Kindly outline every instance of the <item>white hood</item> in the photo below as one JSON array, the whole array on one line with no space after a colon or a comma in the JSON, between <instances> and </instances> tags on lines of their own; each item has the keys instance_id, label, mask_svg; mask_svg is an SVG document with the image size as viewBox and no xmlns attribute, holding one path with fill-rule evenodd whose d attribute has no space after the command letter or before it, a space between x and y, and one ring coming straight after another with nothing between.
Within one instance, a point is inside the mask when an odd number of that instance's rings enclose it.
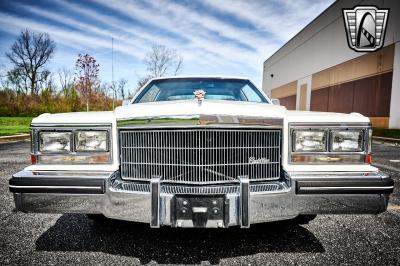
<instances>
[{"instance_id":1,"label":"white hood","mask_svg":"<svg viewBox=\"0 0 400 266\"><path fill-rule=\"evenodd\" d=\"M282 118L287 122L302 122L353 123L368 123L370 119L358 113L345 114L343 113L321 112L295 111L288 111L285 107L270 104L232 101L216 101L206 100L200 105L194 100L186 100L184 101L156 102L136 104L132 104L116 108L115 113L117 120L124 120L134 118L164 117L206 115L221 115L251 117Z\"/></svg>"},{"instance_id":2,"label":"white hood","mask_svg":"<svg viewBox=\"0 0 400 266\"><path fill-rule=\"evenodd\" d=\"M134 104L123 106L116 108L115 112L117 120L123 120L131 118L158 117L189 116L200 115L221 115L255 117L266 117L283 118L286 108L282 106L278 106L270 104L245 102L215 101L206 100L202 104L198 104L195 100L186 100L184 101L154 102L148 103Z\"/></svg>"},{"instance_id":3,"label":"white hood","mask_svg":"<svg viewBox=\"0 0 400 266\"><path fill-rule=\"evenodd\" d=\"M286 123L295 122L310 122L333 123L369 123L369 118L357 113L346 114L340 113L315 112L299 111L288 111L285 107L270 104L260 103L229 101L216 101L206 100L200 105L194 100L182 101L157 102L133 104L117 107L115 112L81 112L73 113L43 114L38 117L33 119L32 124L77 124L86 123L90 124L95 123L114 123L119 120L125 120L137 118L163 117L207 115L248 117L267 118L282 118Z\"/></svg>"}]
</instances>

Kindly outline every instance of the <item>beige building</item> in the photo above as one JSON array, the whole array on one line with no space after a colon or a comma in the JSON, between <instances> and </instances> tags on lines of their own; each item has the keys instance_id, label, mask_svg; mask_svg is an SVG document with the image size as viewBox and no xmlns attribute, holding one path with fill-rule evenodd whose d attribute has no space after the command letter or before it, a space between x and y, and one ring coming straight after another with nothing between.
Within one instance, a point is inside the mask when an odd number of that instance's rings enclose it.
<instances>
[{"instance_id":1,"label":"beige building","mask_svg":"<svg viewBox=\"0 0 400 266\"><path fill-rule=\"evenodd\" d=\"M339 112L349 113L358 112L370 117L374 127L381 127L400 128L400 1L394 0L363 1L347 0L339 0L333 4L264 62L263 77L263 89L270 97L279 99L288 109L301 110ZM342 8L352 8L357 5L373 5L379 8L390 8L383 48L375 52L367 53L356 52L348 47L346 32L343 19Z\"/></svg>"}]
</instances>

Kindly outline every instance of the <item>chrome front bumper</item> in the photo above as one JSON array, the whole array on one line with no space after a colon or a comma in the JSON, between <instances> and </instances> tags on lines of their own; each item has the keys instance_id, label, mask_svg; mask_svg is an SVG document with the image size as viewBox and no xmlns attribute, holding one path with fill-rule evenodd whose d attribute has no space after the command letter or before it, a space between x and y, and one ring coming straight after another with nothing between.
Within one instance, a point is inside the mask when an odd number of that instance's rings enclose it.
<instances>
[{"instance_id":1,"label":"chrome front bumper","mask_svg":"<svg viewBox=\"0 0 400 266\"><path fill-rule=\"evenodd\" d=\"M240 183L227 186L189 186L163 183L155 176L150 183L142 183L129 182L121 180L118 172L66 172L44 171L38 172L22 171L15 174L10 181L10 191L14 193L14 199L17 210L25 212L52 213L98 213L110 218L148 223L153 227L165 226L188 227L194 227L194 221L174 219L177 210L175 206L176 196L194 197L196 196L223 197L225 209L219 210L224 212L223 219L219 220L210 219L204 227L226 227L238 225L242 227L248 227L253 223L258 223L281 220L291 219L303 214L375 214L385 211L388 203L389 194L393 192L393 180L382 172L368 173L353 172L349 173L286 173L286 177L280 181L264 183L249 183L248 177L239 177Z\"/></svg>"}]
</instances>

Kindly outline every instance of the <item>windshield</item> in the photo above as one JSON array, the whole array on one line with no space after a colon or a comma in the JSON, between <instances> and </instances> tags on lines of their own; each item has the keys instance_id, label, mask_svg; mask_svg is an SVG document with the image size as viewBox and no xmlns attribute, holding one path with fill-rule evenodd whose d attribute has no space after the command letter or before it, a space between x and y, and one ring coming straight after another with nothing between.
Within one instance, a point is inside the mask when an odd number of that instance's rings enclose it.
<instances>
[{"instance_id":1,"label":"windshield","mask_svg":"<svg viewBox=\"0 0 400 266\"><path fill-rule=\"evenodd\" d=\"M139 103L165 101L188 100L195 99L195 91L205 91L205 99L213 100L242 101L264 103L268 103L268 101L257 89L250 81L240 79L196 78L175 78L173 79L167 79L155 80L148 84L137 97L134 102Z\"/></svg>"}]
</instances>

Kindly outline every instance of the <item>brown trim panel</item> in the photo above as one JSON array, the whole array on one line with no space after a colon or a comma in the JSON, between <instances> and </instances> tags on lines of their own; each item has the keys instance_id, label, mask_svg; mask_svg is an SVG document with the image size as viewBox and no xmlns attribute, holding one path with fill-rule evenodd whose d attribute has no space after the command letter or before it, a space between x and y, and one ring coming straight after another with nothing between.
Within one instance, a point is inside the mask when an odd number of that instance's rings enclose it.
<instances>
[{"instance_id":1,"label":"brown trim panel","mask_svg":"<svg viewBox=\"0 0 400 266\"><path fill-rule=\"evenodd\" d=\"M331 86L321 89L312 91L311 96L310 111L317 111L340 112L344 113L357 112L369 117L389 117L390 111L390 101L392 82L392 72L385 73L353 81Z\"/></svg>"},{"instance_id":2,"label":"brown trim panel","mask_svg":"<svg viewBox=\"0 0 400 266\"><path fill-rule=\"evenodd\" d=\"M271 90L271 98L279 98L279 99L294 95L296 95L297 91L297 81L292 81L294 82L291 82L276 88Z\"/></svg>"},{"instance_id":3,"label":"brown trim panel","mask_svg":"<svg viewBox=\"0 0 400 266\"><path fill-rule=\"evenodd\" d=\"M316 73L312 74L312 90L316 90L342 83L364 78L391 71L393 70L394 52L394 45L392 44L378 51L360 56Z\"/></svg>"},{"instance_id":4,"label":"brown trim panel","mask_svg":"<svg viewBox=\"0 0 400 266\"><path fill-rule=\"evenodd\" d=\"M279 99L281 105L286 107L289 110L296 110L296 95L292 95L294 96L290 96L282 98Z\"/></svg>"}]
</instances>

